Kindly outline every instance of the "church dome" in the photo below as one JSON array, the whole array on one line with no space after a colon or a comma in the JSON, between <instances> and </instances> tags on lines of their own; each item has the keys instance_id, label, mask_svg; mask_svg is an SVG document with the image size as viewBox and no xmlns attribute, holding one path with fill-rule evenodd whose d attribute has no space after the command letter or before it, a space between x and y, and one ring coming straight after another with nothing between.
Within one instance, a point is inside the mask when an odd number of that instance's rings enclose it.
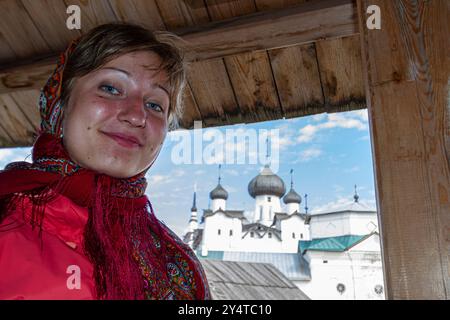
<instances>
[{"instance_id":1,"label":"church dome","mask_svg":"<svg viewBox=\"0 0 450 320\"><path fill-rule=\"evenodd\" d=\"M228 196L228 192L219 184L210 192L210 199L214 200L215 199L222 199L227 200Z\"/></svg>"},{"instance_id":2,"label":"church dome","mask_svg":"<svg viewBox=\"0 0 450 320\"><path fill-rule=\"evenodd\" d=\"M248 186L248 191L250 195L254 198L259 195L272 195L276 196L281 197L285 194L286 190L285 185L282 179L277 175L272 172L268 165L265 165L264 169L255 177L251 180Z\"/></svg>"},{"instance_id":3,"label":"church dome","mask_svg":"<svg viewBox=\"0 0 450 320\"><path fill-rule=\"evenodd\" d=\"M302 200L300 195L293 189L291 188L289 192L284 196L283 201L285 204L292 203L296 203L300 204Z\"/></svg>"}]
</instances>

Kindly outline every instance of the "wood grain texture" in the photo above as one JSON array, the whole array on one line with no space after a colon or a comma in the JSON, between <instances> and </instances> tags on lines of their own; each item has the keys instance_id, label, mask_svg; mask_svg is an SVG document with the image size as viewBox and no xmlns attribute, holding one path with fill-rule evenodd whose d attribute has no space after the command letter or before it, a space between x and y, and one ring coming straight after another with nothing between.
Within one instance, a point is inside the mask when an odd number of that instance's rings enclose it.
<instances>
[{"instance_id":1,"label":"wood grain texture","mask_svg":"<svg viewBox=\"0 0 450 320\"><path fill-rule=\"evenodd\" d=\"M358 35L334 40L318 41L316 44L317 57L322 85L324 94L325 103L327 110L331 112L337 107L341 111L348 111L365 107L365 101L360 43Z\"/></svg>"},{"instance_id":2,"label":"wood grain texture","mask_svg":"<svg viewBox=\"0 0 450 320\"><path fill-rule=\"evenodd\" d=\"M274 81L268 56L266 52L254 52L256 53L241 54L225 58L227 68L241 112L249 121L262 121L277 118L282 118L284 114L279 103L277 92Z\"/></svg>"},{"instance_id":3,"label":"wood grain texture","mask_svg":"<svg viewBox=\"0 0 450 320\"><path fill-rule=\"evenodd\" d=\"M67 7L63 1L59 0L21 0L25 9L29 14L29 18L39 31L40 34L44 36L52 52L56 52L63 51L69 42L80 35L80 31L76 29L70 30L66 27L66 21L69 16L66 12ZM84 19L83 13L81 16L82 23Z\"/></svg>"},{"instance_id":4,"label":"wood grain texture","mask_svg":"<svg viewBox=\"0 0 450 320\"><path fill-rule=\"evenodd\" d=\"M449 138L449 128L448 80L450 75L448 24L449 2L445 0L425 1L358 0L358 11L360 20L361 44L365 68L364 72L375 168L376 188L384 264L387 298L392 299L450 299L450 267L449 263L450 243L450 179L449 156L446 142ZM375 4L381 8L382 22L381 30L367 30L365 20L367 6Z\"/></svg>"},{"instance_id":5,"label":"wood grain texture","mask_svg":"<svg viewBox=\"0 0 450 320\"><path fill-rule=\"evenodd\" d=\"M200 112L206 125L214 125L225 124L229 121L236 121L241 118L239 110L236 106L236 102L231 84L227 76L227 73L222 59L213 59L201 62L195 62L191 64L188 74L189 82Z\"/></svg>"},{"instance_id":6,"label":"wood grain texture","mask_svg":"<svg viewBox=\"0 0 450 320\"><path fill-rule=\"evenodd\" d=\"M283 113L279 102L268 56L266 51L254 52L242 53L225 57L224 60L227 72L224 76L228 76L233 88L238 107L239 112L246 121L261 121L282 117ZM253 1L244 1L240 2L222 2L211 9L208 5L209 13L213 21L219 21L242 15L246 15L256 12L256 7Z\"/></svg>"},{"instance_id":7,"label":"wood grain texture","mask_svg":"<svg viewBox=\"0 0 450 320\"><path fill-rule=\"evenodd\" d=\"M281 49L270 50L269 53L273 72L284 113L287 118L324 112L324 102L314 43L302 46L298 46Z\"/></svg>"},{"instance_id":8,"label":"wood grain texture","mask_svg":"<svg viewBox=\"0 0 450 320\"><path fill-rule=\"evenodd\" d=\"M64 0L65 6L74 5L78 5L81 10L81 33L85 34L91 29L99 25L116 21L118 20L112 8L109 0Z\"/></svg>"},{"instance_id":9,"label":"wood grain texture","mask_svg":"<svg viewBox=\"0 0 450 320\"><path fill-rule=\"evenodd\" d=\"M189 5L190 1L168 0L156 0L157 5L160 11L161 16L167 29L172 30L180 28L184 28L188 26L192 26L204 24L210 21L206 10L203 3L199 3L198 5Z\"/></svg>"},{"instance_id":10,"label":"wood grain texture","mask_svg":"<svg viewBox=\"0 0 450 320\"><path fill-rule=\"evenodd\" d=\"M17 105L13 99L8 95L0 95L0 113L1 125L4 130L14 143L15 143L19 146L24 146L33 144L35 130L29 121L25 116L23 112Z\"/></svg>"},{"instance_id":11,"label":"wood grain texture","mask_svg":"<svg viewBox=\"0 0 450 320\"><path fill-rule=\"evenodd\" d=\"M164 30L165 28L164 23L159 13L159 10L155 1L156 0L111 0L110 5L116 16L120 21L131 23L136 23L144 26L152 30Z\"/></svg>"},{"instance_id":12,"label":"wood grain texture","mask_svg":"<svg viewBox=\"0 0 450 320\"><path fill-rule=\"evenodd\" d=\"M18 58L25 58L35 55L39 55L50 52L51 48L48 44L47 39L41 34L36 26L33 22L29 14L21 1L0 1L0 29L5 40Z\"/></svg>"}]
</instances>

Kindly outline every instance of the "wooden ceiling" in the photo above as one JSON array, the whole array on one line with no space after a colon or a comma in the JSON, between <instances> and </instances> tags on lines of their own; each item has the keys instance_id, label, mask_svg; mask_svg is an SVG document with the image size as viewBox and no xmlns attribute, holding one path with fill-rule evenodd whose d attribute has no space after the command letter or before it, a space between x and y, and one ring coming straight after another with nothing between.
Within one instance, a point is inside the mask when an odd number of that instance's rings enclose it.
<instances>
[{"instance_id":1,"label":"wooden ceiling","mask_svg":"<svg viewBox=\"0 0 450 320\"><path fill-rule=\"evenodd\" d=\"M98 0L2 0L0 7L0 147L30 146L40 122L37 106L39 91L54 68L57 56L72 39L100 24L116 21L139 23L152 29L173 31L187 41L187 56L190 62L185 110L180 126L192 129L194 120L202 120L205 127L239 123L245 123L295 117L325 112L336 112L365 108L365 100L358 29L355 3L351 0ZM67 30L66 25L66 6L76 3L81 9L81 30Z\"/></svg>"}]
</instances>

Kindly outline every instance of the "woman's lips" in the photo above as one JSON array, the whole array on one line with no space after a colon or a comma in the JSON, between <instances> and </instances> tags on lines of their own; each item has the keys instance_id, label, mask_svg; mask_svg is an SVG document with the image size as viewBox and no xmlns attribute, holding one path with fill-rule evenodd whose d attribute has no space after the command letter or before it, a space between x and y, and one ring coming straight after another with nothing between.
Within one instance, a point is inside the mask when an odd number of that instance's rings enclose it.
<instances>
[{"instance_id":1,"label":"woman's lips","mask_svg":"<svg viewBox=\"0 0 450 320\"><path fill-rule=\"evenodd\" d=\"M119 133L115 133L101 132L104 134L115 141L121 146L122 146L126 148L140 148L141 146L140 142L135 138L130 136L124 135Z\"/></svg>"}]
</instances>

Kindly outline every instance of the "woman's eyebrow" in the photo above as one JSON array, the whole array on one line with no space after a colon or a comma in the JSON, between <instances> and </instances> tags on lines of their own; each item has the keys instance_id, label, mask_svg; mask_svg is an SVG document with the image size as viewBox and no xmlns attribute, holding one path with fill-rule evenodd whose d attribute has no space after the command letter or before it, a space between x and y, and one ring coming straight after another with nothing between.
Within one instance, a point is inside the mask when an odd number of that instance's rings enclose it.
<instances>
[{"instance_id":1,"label":"woman's eyebrow","mask_svg":"<svg viewBox=\"0 0 450 320\"><path fill-rule=\"evenodd\" d=\"M101 69L109 69L121 72L125 74L126 74L129 78L130 74L129 72L119 68L113 67L104 67Z\"/></svg>"},{"instance_id":2,"label":"woman's eyebrow","mask_svg":"<svg viewBox=\"0 0 450 320\"><path fill-rule=\"evenodd\" d=\"M131 76L129 72L125 70L119 68L113 67L104 67L101 69L109 69L121 72L125 74L129 77ZM153 84L152 87L155 88L159 88L161 89L170 97L169 91L163 85L159 84Z\"/></svg>"}]
</instances>

